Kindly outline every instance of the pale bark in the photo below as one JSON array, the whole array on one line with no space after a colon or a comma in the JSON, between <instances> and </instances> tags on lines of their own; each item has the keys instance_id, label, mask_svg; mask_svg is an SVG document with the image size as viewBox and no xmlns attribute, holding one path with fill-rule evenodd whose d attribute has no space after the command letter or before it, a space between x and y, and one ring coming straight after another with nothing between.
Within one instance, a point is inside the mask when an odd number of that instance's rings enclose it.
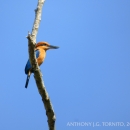
<instances>
[{"instance_id":1,"label":"pale bark","mask_svg":"<svg viewBox=\"0 0 130 130\"><path fill-rule=\"evenodd\" d=\"M28 43L29 57L32 67L34 71L34 76L37 86L40 96L41 95L43 103L44 103L44 108L45 106L46 113L48 120L48 122L49 130L55 130L55 121L56 119L54 111L50 100L44 84L44 82L42 78L42 74L36 60L35 54L34 50L36 42L36 38L38 31L39 26L41 19L42 7L45 1L46 0L38 0L38 4L36 9L35 12L35 18L32 30L32 31L31 35L30 32L27 37L28 39Z\"/></svg>"}]
</instances>

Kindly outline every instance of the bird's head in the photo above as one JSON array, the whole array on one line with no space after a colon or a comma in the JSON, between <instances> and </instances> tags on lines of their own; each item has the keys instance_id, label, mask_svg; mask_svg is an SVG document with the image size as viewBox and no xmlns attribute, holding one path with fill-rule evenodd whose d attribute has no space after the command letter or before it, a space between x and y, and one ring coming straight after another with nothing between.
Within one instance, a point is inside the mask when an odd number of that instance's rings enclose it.
<instances>
[{"instance_id":1,"label":"bird's head","mask_svg":"<svg viewBox=\"0 0 130 130\"><path fill-rule=\"evenodd\" d=\"M45 50L45 51L49 49L58 49L60 47L51 45L49 43L45 42L38 42L35 46L35 48L38 48L36 49L41 48Z\"/></svg>"}]
</instances>

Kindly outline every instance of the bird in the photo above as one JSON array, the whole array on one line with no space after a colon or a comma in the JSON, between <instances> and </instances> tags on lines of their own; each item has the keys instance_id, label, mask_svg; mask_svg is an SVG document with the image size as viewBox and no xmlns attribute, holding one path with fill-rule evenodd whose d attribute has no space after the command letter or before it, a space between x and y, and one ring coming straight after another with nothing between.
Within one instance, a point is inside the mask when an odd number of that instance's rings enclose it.
<instances>
[{"instance_id":1,"label":"bird","mask_svg":"<svg viewBox=\"0 0 130 130\"><path fill-rule=\"evenodd\" d=\"M43 42L38 42L35 46L35 53L37 62L39 66L43 63L46 56L46 51L50 49L57 49L60 47L51 45L47 42L45 42L41 41ZM28 86L29 81L31 74L32 72L33 74L33 70L31 65L30 60L28 60L25 67L25 73L27 76L25 87L26 89Z\"/></svg>"}]
</instances>

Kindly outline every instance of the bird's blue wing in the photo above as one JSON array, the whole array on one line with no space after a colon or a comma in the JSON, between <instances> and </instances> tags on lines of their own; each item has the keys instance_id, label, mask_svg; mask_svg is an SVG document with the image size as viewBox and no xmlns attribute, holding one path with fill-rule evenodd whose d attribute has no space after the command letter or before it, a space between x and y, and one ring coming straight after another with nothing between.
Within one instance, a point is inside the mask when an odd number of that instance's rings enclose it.
<instances>
[{"instance_id":1,"label":"bird's blue wing","mask_svg":"<svg viewBox=\"0 0 130 130\"><path fill-rule=\"evenodd\" d=\"M35 50L36 59L37 57L38 59L40 52L39 50Z\"/></svg>"},{"instance_id":2,"label":"bird's blue wing","mask_svg":"<svg viewBox=\"0 0 130 130\"><path fill-rule=\"evenodd\" d=\"M30 61L31 60L28 60L26 65L25 68L25 74L28 74L28 72L32 67ZM40 51L38 50L35 51L36 58L38 58L40 53Z\"/></svg>"}]
</instances>

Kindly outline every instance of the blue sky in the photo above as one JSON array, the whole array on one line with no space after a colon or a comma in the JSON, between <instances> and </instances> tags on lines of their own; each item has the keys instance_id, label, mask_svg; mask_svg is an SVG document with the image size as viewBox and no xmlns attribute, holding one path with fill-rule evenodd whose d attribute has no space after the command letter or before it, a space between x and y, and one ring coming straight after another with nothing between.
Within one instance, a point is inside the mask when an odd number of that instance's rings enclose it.
<instances>
[{"instance_id":1,"label":"blue sky","mask_svg":"<svg viewBox=\"0 0 130 130\"><path fill-rule=\"evenodd\" d=\"M42 72L45 85L51 99L56 115L56 128L64 130L110 130L126 130L130 128L130 126L117 127L103 126L101 122L122 122L126 125L130 120L130 52L130 0L80 0L82 1L74 0L67 1L65 0L58 0L54 1L46 0L46 1L43 7L42 19L37 37L37 41L46 41L53 45L61 46L58 50L48 50L44 64L40 67ZM24 70L25 65L28 59L28 42L26 38L28 31L31 31L34 20L34 10L37 4L37 1L18 1L14 0L7 3L3 0L0 5L1 22L0 20L1 50L0 100L1 107L0 108L0 130L24 130L39 130L48 129L47 119L43 105L35 83L33 75L31 77L28 89L24 88L26 77ZM102 125L100 127L84 126L67 126L67 122L94 122L98 122Z\"/></svg>"}]
</instances>

